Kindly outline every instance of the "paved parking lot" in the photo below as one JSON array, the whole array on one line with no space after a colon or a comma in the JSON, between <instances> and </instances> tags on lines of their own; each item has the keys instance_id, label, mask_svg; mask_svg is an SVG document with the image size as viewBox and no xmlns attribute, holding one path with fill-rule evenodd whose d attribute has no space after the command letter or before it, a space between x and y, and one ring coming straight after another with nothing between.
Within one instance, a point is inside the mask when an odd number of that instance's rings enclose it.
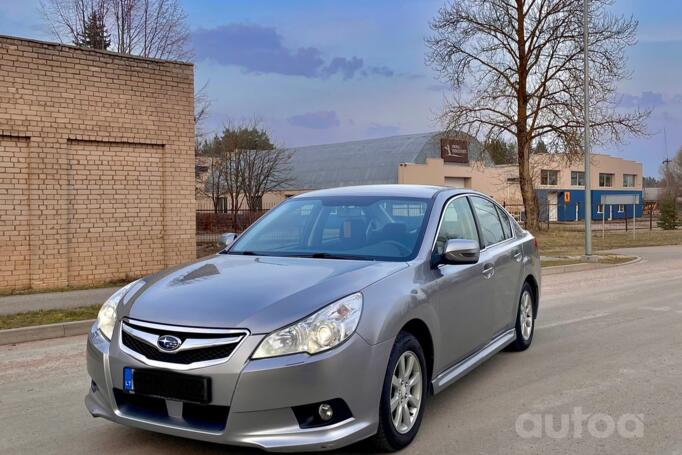
<instances>
[{"instance_id":1,"label":"paved parking lot","mask_svg":"<svg viewBox=\"0 0 682 455\"><path fill-rule=\"evenodd\" d=\"M681 455L682 447L682 246L632 249L626 253L645 257L640 263L606 269L548 276L544 279L540 318L533 347L525 353L501 353L429 402L419 437L403 454L581 453L658 454ZM259 453L254 451L202 443L127 428L89 417L82 400L89 383L84 366L85 336L0 347L0 454L159 454L171 452L189 454ZM363 444L348 448L341 453L368 452Z\"/></svg>"}]
</instances>

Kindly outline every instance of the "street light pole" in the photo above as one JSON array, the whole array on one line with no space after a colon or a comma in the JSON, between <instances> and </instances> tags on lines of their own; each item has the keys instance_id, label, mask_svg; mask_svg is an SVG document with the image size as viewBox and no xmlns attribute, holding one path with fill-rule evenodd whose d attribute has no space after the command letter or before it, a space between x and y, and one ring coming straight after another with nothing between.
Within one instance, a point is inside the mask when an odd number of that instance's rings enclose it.
<instances>
[{"instance_id":1,"label":"street light pole","mask_svg":"<svg viewBox=\"0 0 682 455\"><path fill-rule=\"evenodd\" d=\"M589 9L588 0L583 0L584 6L583 26L584 36L584 166L585 206L584 210L585 230L585 255L588 257L592 255L592 227L591 218L592 212L591 189L590 156L590 138L589 93L589 13Z\"/></svg>"}]
</instances>

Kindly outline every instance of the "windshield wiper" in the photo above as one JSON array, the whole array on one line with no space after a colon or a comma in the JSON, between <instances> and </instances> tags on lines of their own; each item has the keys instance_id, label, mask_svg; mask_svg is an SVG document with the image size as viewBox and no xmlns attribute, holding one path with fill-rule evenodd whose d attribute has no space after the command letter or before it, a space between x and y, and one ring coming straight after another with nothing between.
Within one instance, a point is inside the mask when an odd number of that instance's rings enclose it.
<instances>
[{"instance_id":1,"label":"windshield wiper","mask_svg":"<svg viewBox=\"0 0 682 455\"><path fill-rule=\"evenodd\" d=\"M261 255L263 254L258 254L253 251L228 251L224 250L219 253L221 254L226 254L241 255L252 256Z\"/></svg>"},{"instance_id":2,"label":"windshield wiper","mask_svg":"<svg viewBox=\"0 0 682 455\"><path fill-rule=\"evenodd\" d=\"M315 252L317 253L312 253L308 255L300 255L300 257L308 257L318 259L331 259L354 260L375 260L367 256L344 254L336 254L324 252Z\"/></svg>"}]
</instances>

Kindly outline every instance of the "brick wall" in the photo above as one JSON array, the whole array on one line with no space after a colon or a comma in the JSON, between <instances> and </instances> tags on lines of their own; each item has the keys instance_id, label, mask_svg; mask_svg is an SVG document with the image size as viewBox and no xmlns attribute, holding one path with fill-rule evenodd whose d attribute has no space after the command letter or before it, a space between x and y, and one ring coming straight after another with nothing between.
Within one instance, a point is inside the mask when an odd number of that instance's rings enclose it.
<instances>
[{"instance_id":1,"label":"brick wall","mask_svg":"<svg viewBox=\"0 0 682 455\"><path fill-rule=\"evenodd\" d=\"M0 291L34 288L49 288L90 284L140 276L195 258L194 138L193 109L193 66L186 64L130 57L110 53L0 36Z\"/></svg>"}]
</instances>

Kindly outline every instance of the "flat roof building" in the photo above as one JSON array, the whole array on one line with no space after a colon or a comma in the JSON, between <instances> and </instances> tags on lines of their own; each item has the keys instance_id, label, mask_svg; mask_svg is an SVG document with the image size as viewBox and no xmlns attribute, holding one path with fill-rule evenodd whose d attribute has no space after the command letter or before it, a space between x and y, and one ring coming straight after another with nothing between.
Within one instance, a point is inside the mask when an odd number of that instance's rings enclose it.
<instances>
[{"instance_id":1,"label":"flat roof building","mask_svg":"<svg viewBox=\"0 0 682 455\"><path fill-rule=\"evenodd\" d=\"M288 195L311 190L352 185L377 184L422 184L475 189L491 196L520 216L522 204L517 165L495 165L479 141L469 135L461 133L447 134L434 132L341 143L292 148L290 165L293 179ZM535 186L541 206L541 216L548 221L568 221L584 218L584 169L582 160L570 160L563 154L536 154L531 156L531 167ZM639 194L642 200L642 163L602 154L594 154L592 158L593 218L600 219L604 216L608 219L632 216L633 207L600 207L600 194ZM641 204L634 209L641 216Z\"/></svg>"}]
</instances>

